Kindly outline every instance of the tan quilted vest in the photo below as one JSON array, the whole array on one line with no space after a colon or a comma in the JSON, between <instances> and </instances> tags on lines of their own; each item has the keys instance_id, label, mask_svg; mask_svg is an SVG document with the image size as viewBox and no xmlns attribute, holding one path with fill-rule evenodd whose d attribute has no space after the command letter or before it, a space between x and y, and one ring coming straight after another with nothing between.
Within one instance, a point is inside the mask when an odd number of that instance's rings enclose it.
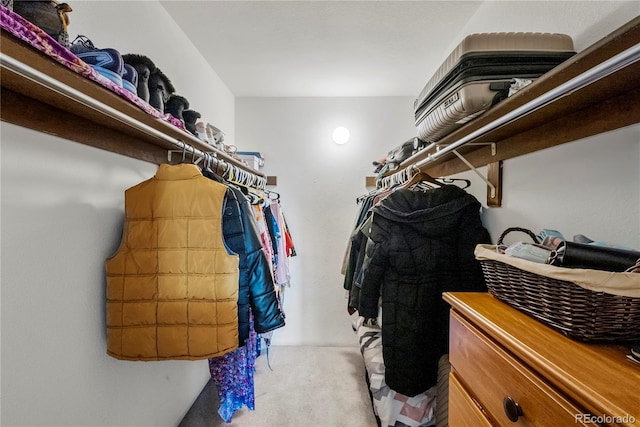
<instances>
[{"instance_id":1,"label":"tan quilted vest","mask_svg":"<svg viewBox=\"0 0 640 427\"><path fill-rule=\"evenodd\" d=\"M238 347L238 320L237 316L238 282L238 256L228 254L224 244L222 232L222 211L226 187L204 177L194 164L161 165L154 177L125 191L125 223L121 245L116 253L106 260L107 287L106 296L107 353L115 358L131 360L199 359L215 357L229 352Z\"/></svg>"}]
</instances>

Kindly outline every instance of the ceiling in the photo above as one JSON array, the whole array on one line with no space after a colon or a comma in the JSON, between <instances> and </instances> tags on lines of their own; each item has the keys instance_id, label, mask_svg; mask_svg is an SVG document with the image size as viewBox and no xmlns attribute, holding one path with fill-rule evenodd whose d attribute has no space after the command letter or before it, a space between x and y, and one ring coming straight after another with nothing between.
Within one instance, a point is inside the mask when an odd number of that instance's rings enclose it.
<instances>
[{"instance_id":1,"label":"ceiling","mask_svg":"<svg viewBox=\"0 0 640 427\"><path fill-rule=\"evenodd\" d=\"M160 2L236 97L346 96L416 96L452 48L454 40L482 3L478 1L277 1L173 1Z\"/></svg>"}]
</instances>

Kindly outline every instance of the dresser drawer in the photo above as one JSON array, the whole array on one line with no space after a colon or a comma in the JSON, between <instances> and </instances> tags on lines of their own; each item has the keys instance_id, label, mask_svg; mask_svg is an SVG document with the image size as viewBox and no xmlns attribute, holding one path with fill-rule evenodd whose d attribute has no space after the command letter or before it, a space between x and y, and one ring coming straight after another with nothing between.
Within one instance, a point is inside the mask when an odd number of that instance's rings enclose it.
<instances>
[{"instance_id":1,"label":"dresser drawer","mask_svg":"<svg viewBox=\"0 0 640 427\"><path fill-rule=\"evenodd\" d=\"M581 425L578 414L584 414L584 410L578 408L553 389L501 348L491 341L456 313L452 311L450 331L450 360L452 367L458 375L463 387L483 408L492 422L498 425L513 426L547 426L554 427L562 425ZM516 421L510 420L507 414L509 408ZM516 404L520 407L521 415L517 415ZM505 399L509 399L505 409Z\"/></svg>"},{"instance_id":2,"label":"dresser drawer","mask_svg":"<svg viewBox=\"0 0 640 427\"><path fill-rule=\"evenodd\" d=\"M490 427L493 426L482 411L468 394L460 383L454 371L452 371L449 376L448 422L450 426L467 426Z\"/></svg>"}]
</instances>

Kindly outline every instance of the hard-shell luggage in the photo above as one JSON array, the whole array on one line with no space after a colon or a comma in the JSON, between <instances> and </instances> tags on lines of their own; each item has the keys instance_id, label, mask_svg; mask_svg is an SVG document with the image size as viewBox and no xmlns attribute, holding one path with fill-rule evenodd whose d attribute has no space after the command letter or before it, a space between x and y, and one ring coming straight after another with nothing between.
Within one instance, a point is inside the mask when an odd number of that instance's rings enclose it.
<instances>
[{"instance_id":1,"label":"hard-shell luggage","mask_svg":"<svg viewBox=\"0 0 640 427\"><path fill-rule=\"evenodd\" d=\"M482 33L469 35L456 47L428 82L414 103L415 123L420 138L427 142L435 142L484 112L501 100L507 97L514 79L523 79L534 80L575 54L572 38L563 34L519 32L517 33Z\"/></svg>"}]
</instances>

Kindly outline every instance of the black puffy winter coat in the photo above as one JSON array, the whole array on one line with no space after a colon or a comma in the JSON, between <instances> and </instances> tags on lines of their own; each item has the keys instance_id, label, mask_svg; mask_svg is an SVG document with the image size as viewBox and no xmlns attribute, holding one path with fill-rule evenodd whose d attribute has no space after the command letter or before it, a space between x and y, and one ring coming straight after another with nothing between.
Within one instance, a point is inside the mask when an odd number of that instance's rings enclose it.
<instances>
[{"instance_id":1,"label":"black puffy winter coat","mask_svg":"<svg viewBox=\"0 0 640 427\"><path fill-rule=\"evenodd\" d=\"M251 208L249 202L240 190L230 186L225 198L225 208L223 218L223 233L225 241L230 250L239 255L239 283L238 306L239 345L243 346L250 333L250 313L253 313L254 328L257 333L265 333L285 326L284 316L280 309L267 258L260 241L257 226L251 212Z\"/></svg>"},{"instance_id":2,"label":"black puffy winter coat","mask_svg":"<svg viewBox=\"0 0 640 427\"><path fill-rule=\"evenodd\" d=\"M486 291L480 266L474 256L474 247L480 243L490 243L490 238L480 219L480 202L457 186L448 185L425 191L401 189L395 191L373 208L373 219L366 251L358 309L361 316L374 319L378 314L378 303L381 296L382 316L382 336L386 383L395 391L413 397L436 384L438 361L441 355L448 353L449 307L441 298L444 291Z\"/></svg>"}]
</instances>

